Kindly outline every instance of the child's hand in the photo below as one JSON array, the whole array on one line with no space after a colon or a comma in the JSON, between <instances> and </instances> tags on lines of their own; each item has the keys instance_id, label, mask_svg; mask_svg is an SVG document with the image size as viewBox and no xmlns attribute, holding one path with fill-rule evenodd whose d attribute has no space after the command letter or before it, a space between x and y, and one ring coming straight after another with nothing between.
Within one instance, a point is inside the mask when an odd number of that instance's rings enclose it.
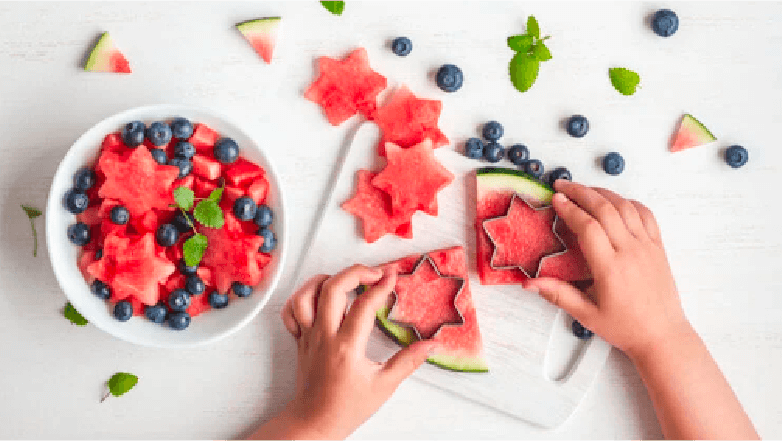
<instances>
[{"instance_id":1,"label":"child's hand","mask_svg":"<svg viewBox=\"0 0 782 441\"><path fill-rule=\"evenodd\" d=\"M375 268L371 269L357 264L332 277L323 275L314 277L289 299L282 312L282 318L286 327L296 340L298 347L298 365L295 397L283 413L299 430L287 433L293 438L345 438L380 408L401 382L420 366L427 358L431 343L419 342L401 350L384 364L371 361L366 356L366 346L375 321L375 312L385 305L396 283L396 272ZM368 289L355 300L347 314L348 294L361 284L370 285Z\"/></svg>"},{"instance_id":2,"label":"child's hand","mask_svg":"<svg viewBox=\"0 0 782 441\"><path fill-rule=\"evenodd\" d=\"M691 328L682 311L676 286L668 264L657 223L650 210L638 202L625 199L607 189L586 187L566 180L557 180L555 186L559 193L555 194L552 203L558 215L575 234L594 278L594 284L583 293L567 283L553 279L533 279L525 284L525 288L538 291L545 299L562 308L585 326L628 355L646 350L655 342L665 341L665 337Z\"/></svg>"}]
</instances>

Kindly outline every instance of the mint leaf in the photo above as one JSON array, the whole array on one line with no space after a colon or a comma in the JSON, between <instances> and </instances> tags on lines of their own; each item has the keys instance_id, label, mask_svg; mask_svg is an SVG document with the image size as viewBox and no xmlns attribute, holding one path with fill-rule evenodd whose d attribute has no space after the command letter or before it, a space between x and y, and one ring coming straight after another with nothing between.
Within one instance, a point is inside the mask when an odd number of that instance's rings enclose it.
<instances>
[{"instance_id":1,"label":"mint leaf","mask_svg":"<svg viewBox=\"0 0 782 441\"><path fill-rule=\"evenodd\" d=\"M515 51L520 52L526 52L532 47L533 39L532 35L525 34L508 37L507 42L509 48Z\"/></svg>"},{"instance_id":2,"label":"mint leaf","mask_svg":"<svg viewBox=\"0 0 782 441\"><path fill-rule=\"evenodd\" d=\"M628 96L633 95L636 91L636 89L640 81L640 77L637 73L625 68L609 68L609 76L612 84L617 91L622 94Z\"/></svg>"},{"instance_id":3,"label":"mint leaf","mask_svg":"<svg viewBox=\"0 0 782 441\"><path fill-rule=\"evenodd\" d=\"M530 55L539 61L544 62L550 60L552 56L549 50L542 41L538 41L532 48Z\"/></svg>"},{"instance_id":4,"label":"mint leaf","mask_svg":"<svg viewBox=\"0 0 782 441\"><path fill-rule=\"evenodd\" d=\"M183 246L183 254L185 262L187 266L197 266L201 260L207 247L207 237L202 234L198 233L186 240Z\"/></svg>"},{"instance_id":5,"label":"mint leaf","mask_svg":"<svg viewBox=\"0 0 782 441\"><path fill-rule=\"evenodd\" d=\"M193 213L196 220L207 227L218 229L223 227L224 223L224 219L222 210L214 200L207 199L201 201L197 204Z\"/></svg>"},{"instance_id":6,"label":"mint leaf","mask_svg":"<svg viewBox=\"0 0 782 441\"><path fill-rule=\"evenodd\" d=\"M538 75L540 62L530 55L523 53L516 53L516 54L509 63L509 70L510 78L515 88L522 93L530 89L534 83Z\"/></svg>"},{"instance_id":7,"label":"mint leaf","mask_svg":"<svg viewBox=\"0 0 782 441\"><path fill-rule=\"evenodd\" d=\"M530 15L527 21L527 33L536 39L540 39L540 30L539 25L537 21L534 16Z\"/></svg>"},{"instance_id":8,"label":"mint leaf","mask_svg":"<svg viewBox=\"0 0 782 441\"><path fill-rule=\"evenodd\" d=\"M319 2L323 5L323 7L333 14L339 16L343 13L345 2L343 1L323 1Z\"/></svg>"},{"instance_id":9,"label":"mint leaf","mask_svg":"<svg viewBox=\"0 0 782 441\"><path fill-rule=\"evenodd\" d=\"M42 215L42 211L40 209L30 206L25 205L21 205L21 207L25 212L30 219L34 219Z\"/></svg>"},{"instance_id":10,"label":"mint leaf","mask_svg":"<svg viewBox=\"0 0 782 441\"><path fill-rule=\"evenodd\" d=\"M214 201L215 203L219 203L222 197L223 192L224 188L220 187L221 188L217 188L211 192L208 198L210 200Z\"/></svg>"},{"instance_id":11,"label":"mint leaf","mask_svg":"<svg viewBox=\"0 0 782 441\"><path fill-rule=\"evenodd\" d=\"M177 187L173 192L174 198L178 206L184 210L189 211L193 207L195 195L194 197L194 191L186 187Z\"/></svg>"},{"instance_id":12,"label":"mint leaf","mask_svg":"<svg viewBox=\"0 0 782 441\"><path fill-rule=\"evenodd\" d=\"M69 301L65 306L63 313L64 317L71 321L74 324L78 326L84 326L89 323L73 306Z\"/></svg>"},{"instance_id":13,"label":"mint leaf","mask_svg":"<svg viewBox=\"0 0 782 441\"><path fill-rule=\"evenodd\" d=\"M109 391L101 400L102 403L110 394L116 397L121 396L132 389L138 382L138 377L132 373L117 372L108 380L107 384Z\"/></svg>"},{"instance_id":14,"label":"mint leaf","mask_svg":"<svg viewBox=\"0 0 782 441\"><path fill-rule=\"evenodd\" d=\"M25 205L21 205L21 208L24 210L30 221L32 231L34 239L34 243L33 256L37 257L38 240L37 239L37 231L33 219L34 219L42 215L42 211L34 207Z\"/></svg>"}]
</instances>

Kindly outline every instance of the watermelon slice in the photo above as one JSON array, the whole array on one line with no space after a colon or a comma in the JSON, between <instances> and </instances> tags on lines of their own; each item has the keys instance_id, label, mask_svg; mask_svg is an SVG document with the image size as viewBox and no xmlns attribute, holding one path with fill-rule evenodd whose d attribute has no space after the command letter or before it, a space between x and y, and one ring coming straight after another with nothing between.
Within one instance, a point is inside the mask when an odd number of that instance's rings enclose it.
<instances>
[{"instance_id":1,"label":"watermelon slice","mask_svg":"<svg viewBox=\"0 0 782 441\"><path fill-rule=\"evenodd\" d=\"M359 170L357 174L357 182L356 191L353 197L342 204L342 208L361 220L365 240L369 243L373 243L386 234L398 232L402 227L401 236L404 237L409 232L402 226L409 225L413 212L393 214L390 195L370 184L376 174L366 170ZM412 228L408 234L412 237Z\"/></svg>"},{"instance_id":2,"label":"watermelon slice","mask_svg":"<svg viewBox=\"0 0 782 441\"><path fill-rule=\"evenodd\" d=\"M438 127L438 122L443 103L437 100L418 99L406 86L402 86L394 92L387 104L377 109L373 118L381 130L382 136L379 147L380 156L385 156L385 144L391 142L401 147L406 148L419 144L426 139L430 139L434 149L448 144L449 140Z\"/></svg>"},{"instance_id":3,"label":"watermelon slice","mask_svg":"<svg viewBox=\"0 0 782 441\"><path fill-rule=\"evenodd\" d=\"M402 275L403 287L397 284L396 290L410 293L415 292L420 295L405 299L405 309L415 320L418 326L439 329L431 336L431 340L438 343L427 362L446 369L463 372L487 372L488 368L483 356L483 347L476 312L471 295L465 252L461 246L429 252L422 259L430 260L437 271L433 273L428 267L420 268L422 255L412 255L387 264L395 268L399 274L416 273L406 282ZM389 306L377 311L378 325L384 332L401 345L406 346L420 339L415 330L408 326L397 323L389 318ZM440 283L432 282L441 276L463 280L463 285L454 300L453 284L449 283ZM454 320L454 307L461 316L461 324L445 324ZM443 309L430 305L446 305ZM395 304L393 314L397 314Z\"/></svg>"},{"instance_id":4,"label":"watermelon slice","mask_svg":"<svg viewBox=\"0 0 782 441\"><path fill-rule=\"evenodd\" d=\"M237 30L242 34L266 63L271 64L273 52L277 40L281 18L279 17L268 17L260 19L249 20L236 25Z\"/></svg>"},{"instance_id":5,"label":"watermelon slice","mask_svg":"<svg viewBox=\"0 0 782 441\"><path fill-rule=\"evenodd\" d=\"M678 130L670 147L670 152L676 152L710 143L717 139L704 125L690 114L685 114L682 119Z\"/></svg>"},{"instance_id":6,"label":"watermelon slice","mask_svg":"<svg viewBox=\"0 0 782 441\"><path fill-rule=\"evenodd\" d=\"M104 32L92 50L84 67L84 71L123 73L132 73L128 62L124 55L116 48L108 32Z\"/></svg>"},{"instance_id":7,"label":"watermelon slice","mask_svg":"<svg viewBox=\"0 0 782 441\"><path fill-rule=\"evenodd\" d=\"M506 216L515 194L534 208L550 205L554 192L550 187L531 176L515 169L495 168L480 168L476 173L477 190L476 195L476 217L477 251L476 255L478 272L481 283L485 285L522 284L528 277L524 271L516 267L503 269L492 267L491 262L495 248L484 227L485 220ZM538 273L538 277L554 277L568 281L589 280L591 276L587 265L573 235L566 228L563 222L556 222L556 231L567 247L567 251L542 259ZM550 242L551 234L551 225L547 223L528 224L528 236L523 242L533 245L517 252L517 258L524 258L526 250L540 258L540 250L545 248L545 244ZM501 233L493 237L496 241L513 244L513 236Z\"/></svg>"}]
</instances>

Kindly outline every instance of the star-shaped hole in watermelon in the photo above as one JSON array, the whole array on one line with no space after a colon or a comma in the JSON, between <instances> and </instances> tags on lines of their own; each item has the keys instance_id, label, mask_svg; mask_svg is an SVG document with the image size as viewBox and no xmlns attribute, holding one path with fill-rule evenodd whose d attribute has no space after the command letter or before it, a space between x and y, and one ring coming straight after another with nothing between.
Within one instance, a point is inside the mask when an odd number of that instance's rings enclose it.
<instances>
[{"instance_id":1,"label":"star-shaped hole in watermelon","mask_svg":"<svg viewBox=\"0 0 782 441\"><path fill-rule=\"evenodd\" d=\"M121 300L131 297L146 305L153 305L158 302L160 285L165 284L168 279L176 270L176 266L167 259L159 257L156 253L154 234L149 233L136 238L132 238L128 240L117 240L115 246L105 246L103 259L115 260L115 274L111 284L115 300Z\"/></svg>"},{"instance_id":2,"label":"star-shaped hole in watermelon","mask_svg":"<svg viewBox=\"0 0 782 441\"><path fill-rule=\"evenodd\" d=\"M385 77L371 69L366 50L359 47L342 60L325 57L319 58L318 63L319 76L309 87L305 92L304 97L322 106L328 120L332 125L337 126L359 112L369 117L374 113L377 106L376 96L386 88L387 82Z\"/></svg>"},{"instance_id":3,"label":"star-shaped hole in watermelon","mask_svg":"<svg viewBox=\"0 0 782 441\"><path fill-rule=\"evenodd\" d=\"M387 193L371 185L371 181L377 174L366 170L359 170L357 174L357 182L356 191L353 197L342 204L343 209L361 219L365 241L369 243L373 243L387 233L394 233L402 237L412 232L410 225L412 213L408 214L402 213L394 214L392 210L391 199Z\"/></svg>"},{"instance_id":4,"label":"star-shaped hole in watermelon","mask_svg":"<svg viewBox=\"0 0 782 441\"><path fill-rule=\"evenodd\" d=\"M434 149L448 144L449 140L438 127L438 122L442 107L441 101L417 98L406 86L400 86L384 106L378 108L372 117L381 130L382 134L379 150L381 156L385 155L385 144L391 142L403 148L408 148L416 145L428 138L432 143Z\"/></svg>"},{"instance_id":5,"label":"star-shaped hole in watermelon","mask_svg":"<svg viewBox=\"0 0 782 441\"><path fill-rule=\"evenodd\" d=\"M466 283L462 277L443 276L429 256L425 254L410 274L399 275L394 289L395 301L388 318L400 324L412 327L420 339L431 339L444 325L462 325L464 320L456 305L457 299Z\"/></svg>"},{"instance_id":6,"label":"star-shaped hole in watermelon","mask_svg":"<svg viewBox=\"0 0 782 441\"><path fill-rule=\"evenodd\" d=\"M227 293L234 281L250 286L254 286L260 283L262 274L257 255L263 242L263 237L254 235L247 235L230 229L228 224L238 224L238 220L230 213L225 213L226 223L222 229L203 228L198 230L207 237L207 247L202 260L201 265L210 269L217 290L222 293Z\"/></svg>"},{"instance_id":7,"label":"star-shaped hole in watermelon","mask_svg":"<svg viewBox=\"0 0 782 441\"><path fill-rule=\"evenodd\" d=\"M556 232L556 214L551 206L535 208L515 193L509 205L506 215L483 221L483 227L494 246L494 252L491 259L491 268L498 269L518 268L531 278L537 277L542 263L545 258L561 254L567 251L567 247Z\"/></svg>"}]
</instances>

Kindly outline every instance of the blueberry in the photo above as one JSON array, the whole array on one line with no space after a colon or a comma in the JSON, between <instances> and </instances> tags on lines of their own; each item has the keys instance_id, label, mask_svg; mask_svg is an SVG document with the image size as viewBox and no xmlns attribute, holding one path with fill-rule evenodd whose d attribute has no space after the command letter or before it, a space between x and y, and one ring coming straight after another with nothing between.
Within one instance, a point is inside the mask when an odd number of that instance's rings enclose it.
<instances>
[{"instance_id":1,"label":"blueberry","mask_svg":"<svg viewBox=\"0 0 782 441\"><path fill-rule=\"evenodd\" d=\"M589 129L589 123L586 117L579 115L573 115L568 119L567 124L567 132L570 136L578 138L585 136Z\"/></svg>"},{"instance_id":2,"label":"blueberry","mask_svg":"<svg viewBox=\"0 0 782 441\"><path fill-rule=\"evenodd\" d=\"M530 155L529 151L527 147L521 144L516 144L509 149L507 153L508 158L514 165L521 166L528 160Z\"/></svg>"},{"instance_id":3,"label":"blueberry","mask_svg":"<svg viewBox=\"0 0 782 441\"><path fill-rule=\"evenodd\" d=\"M555 181L559 179L565 179L572 182L572 176L568 169L562 167L558 167L552 171L549 175L549 184L553 187Z\"/></svg>"},{"instance_id":4,"label":"blueberry","mask_svg":"<svg viewBox=\"0 0 782 441\"><path fill-rule=\"evenodd\" d=\"M238 282L232 282L232 289L234 293L237 297L247 297L251 295L253 291L252 287Z\"/></svg>"},{"instance_id":5,"label":"blueberry","mask_svg":"<svg viewBox=\"0 0 782 441\"><path fill-rule=\"evenodd\" d=\"M179 167L179 173L178 178L181 179L189 175L192 170L193 166L192 162L188 159L176 157L168 160L168 165L175 166Z\"/></svg>"},{"instance_id":6,"label":"blueberry","mask_svg":"<svg viewBox=\"0 0 782 441\"><path fill-rule=\"evenodd\" d=\"M544 168L543 164L540 160L532 159L524 163L523 168L524 172L528 173L534 177L539 179L544 173Z\"/></svg>"},{"instance_id":7,"label":"blueberry","mask_svg":"<svg viewBox=\"0 0 782 441\"><path fill-rule=\"evenodd\" d=\"M179 141L174 148L174 152L175 156L179 158L190 159L195 155L196 151L195 147L190 143L186 141Z\"/></svg>"},{"instance_id":8,"label":"blueberry","mask_svg":"<svg viewBox=\"0 0 782 441\"><path fill-rule=\"evenodd\" d=\"M272 224L273 220L273 212L269 206L263 204L259 206L258 205L254 219L255 224L260 227L267 227Z\"/></svg>"},{"instance_id":9,"label":"blueberry","mask_svg":"<svg viewBox=\"0 0 782 441\"><path fill-rule=\"evenodd\" d=\"M180 262L179 269L182 274L186 276L190 276L198 274L197 273L198 266L188 266L183 258Z\"/></svg>"},{"instance_id":10,"label":"blueberry","mask_svg":"<svg viewBox=\"0 0 782 441\"><path fill-rule=\"evenodd\" d=\"M110 218L113 223L119 225L125 225L129 221L130 215L128 209L121 205L117 205L112 208L110 212Z\"/></svg>"},{"instance_id":11,"label":"blueberry","mask_svg":"<svg viewBox=\"0 0 782 441\"><path fill-rule=\"evenodd\" d=\"M190 296L186 290L179 288L181 289L176 289L169 294L168 299L168 303L169 309L175 312L182 312L186 310L190 305Z\"/></svg>"},{"instance_id":12,"label":"blueberry","mask_svg":"<svg viewBox=\"0 0 782 441\"><path fill-rule=\"evenodd\" d=\"M75 189L70 189L65 195L65 207L70 213L75 214L79 214L83 212L88 208L89 204L89 198L85 192L81 190Z\"/></svg>"},{"instance_id":13,"label":"blueberry","mask_svg":"<svg viewBox=\"0 0 782 441\"><path fill-rule=\"evenodd\" d=\"M466 142L464 147L466 156L471 159L482 159L484 154L484 147L483 143L480 139L476 138L469 138Z\"/></svg>"},{"instance_id":14,"label":"blueberry","mask_svg":"<svg viewBox=\"0 0 782 441\"><path fill-rule=\"evenodd\" d=\"M619 153L615 152L609 152L603 159L603 168L606 173L612 175L618 175L622 173L624 169L625 163L623 157Z\"/></svg>"},{"instance_id":15,"label":"blueberry","mask_svg":"<svg viewBox=\"0 0 782 441\"><path fill-rule=\"evenodd\" d=\"M145 125L140 121L133 121L126 124L121 131L121 138L126 146L134 148L140 145L144 142L145 132Z\"/></svg>"},{"instance_id":16,"label":"blueberry","mask_svg":"<svg viewBox=\"0 0 782 441\"><path fill-rule=\"evenodd\" d=\"M90 242L91 238L90 227L83 223L79 222L78 223L70 225L67 230L67 234L70 241L74 244L78 246L82 246L86 245Z\"/></svg>"},{"instance_id":17,"label":"blueberry","mask_svg":"<svg viewBox=\"0 0 782 441\"><path fill-rule=\"evenodd\" d=\"M211 307L216 309L220 309L225 308L228 304L229 300L229 296L225 294L221 294L216 291L214 291L208 295L208 301Z\"/></svg>"},{"instance_id":18,"label":"blueberry","mask_svg":"<svg viewBox=\"0 0 782 441\"><path fill-rule=\"evenodd\" d=\"M155 323L160 324L164 323L166 319L167 311L166 306L160 303L155 305L146 306L144 312L146 317L151 321Z\"/></svg>"},{"instance_id":19,"label":"blueberry","mask_svg":"<svg viewBox=\"0 0 782 441\"><path fill-rule=\"evenodd\" d=\"M672 11L668 9L661 9L655 13L652 19L652 30L658 35L664 37L668 37L674 34L678 30L679 22L677 15Z\"/></svg>"},{"instance_id":20,"label":"blueberry","mask_svg":"<svg viewBox=\"0 0 782 441\"><path fill-rule=\"evenodd\" d=\"M484 158L489 162L494 163L498 162L504 158L505 154L505 149L501 145L493 141L486 144L484 148Z\"/></svg>"},{"instance_id":21,"label":"blueberry","mask_svg":"<svg viewBox=\"0 0 782 441\"><path fill-rule=\"evenodd\" d=\"M728 165L734 168L739 168L746 164L748 160L748 151L744 147L737 145L733 145L726 149L725 154L725 160Z\"/></svg>"},{"instance_id":22,"label":"blueberry","mask_svg":"<svg viewBox=\"0 0 782 441\"><path fill-rule=\"evenodd\" d=\"M257 212L257 207L255 202L251 198L247 197L241 197L235 200L233 208L234 215L241 221L246 221L253 220Z\"/></svg>"},{"instance_id":23,"label":"blueberry","mask_svg":"<svg viewBox=\"0 0 782 441\"><path fill-rule=\"evenodd\" d=\"M205 291L206 287L204 282L201 278L196 275L191 275L187 277L185 284L185 289L192 295L200 295Z\"/></svg>"},{"instance_id":24,"label":"blueberry","mask_svg":"<svg viewBox=\"0 0 782 441\"><path fill-rule=\"evenodd\" d=\"M392 45L391 45L393 53L399 56L407 56L412 50L412 42L409 38L405 37L398 37L392 41Z\"/></svg>"},{"instance_id":25,"label":"blueberry","mask_svg":"<svg viewBox=\"0 0 782 441\"><path fill-rule=\"evenodd\" d=\"M168 323L171 328L175 330L184 330L189 326L191 321L191 317L188 313L184 312L176 312L178 313L171 314L168 319Z\"/></svg>"},{"instance_id":26,"label":"blueberry","mask_svg":"<svg viewBox=\"0 0 782 441\"><path fill-rule=\"evenodd\" d=\"M440 89L446 92L454 92L460 89L463 84L463 74L460 68L451 64L446 64L440 67L436 75L436 83Z\"/></svg>"},{"instance_id":27,"label":"blueberry","mask_svg":"<svg viewBox=\"0 0 782 441\"><path fill-rule=\"evenodd\" d=\"M171 141L172 135L172 131L168 124L159 121L157 122L153 122L145 131L145 136L153 145L157 146L161 146L167 144Z\"/></svg>"},{"instance_id":28,"label":"blueberry","mask_svg":"<svg viewBox=\"0 0 782 441\"><path fill-rule=\"evenodd\" d=\"M162 165L166 165L168 161L167 155L165 151L161 149L152 148L150 151L154 160L159 164Z\"/></svg>"},{"instance_id":29,"label":"blueberry","mask_svg":"<svg viewBox=\"0 0 782 441\"><path fill-rule=\"evenodd\" d=\"M98 260L102 259L103 255L103 251L104 250L100 249L95 253L95 260Z\"/></svg>"},{"instance_id":30,"label":"blueberry","mask_svg":"<svg viewBox=\"0 0 782 441\"><path fill-rule=\"evenodd\" d=\"M91 168L83 167L76 172L74 176L74 187L79 190L86 191L93 187L96 181L96 177L95 173Z\"/></svg>"},{"instance_id":31,"label":"blueberry","mask_svg":"<svg viewBox=\"0 0 782 441\"><path fill-rule=\"evenodd\" d=\"M503 136L504 132L504 128L499 122L495 121L488 121L484 126L482 132L483 137L487 140L492 141L497 141Z\"/></svg>"},{"instance_id":32,"label":"blueberry","mask_svg":"<svg viewBox=\"0 0 782 441\"><path fill-rule=\"evenodd\" d=\"M273 232L269 229L265 227L260 227L256 234L263 237L263 243L260 247L259 250L264 253L268 253L272 252L275 248L277 243L276 237Z\"/></svg>"},{"instance_id":33,"label":"blueberry","mask_svg":"<svg viewBox=\"0 0 782 441\"><path fill-rule=\"evenodd\" d=\"M171 223L171 224L175 226L177 230L181 233L185 233L191 230L195 224L195 219L193 213L188 213L185 215L180 209L177 213Z\"/></svg>"},{"instance_id":34,"label":"blueberry","mask_svg":"<svg viewBox=\"0 0 782 441\"><path fill-rule=\"evenodd\" d=\"M235 162L238 157L239 149L237 144L232 138L222 138L216 142L214 146L214 155L216 159L222 163L228 164Z\"/></svg>"},{"instance_id":35,"label":"blueberry","mask_svg":"<svg viewBox=\"0 0 782 441\"><path fill-rule=\"evenodd\" d=\"M180 234L178 229L174 225L170 224L163 224L159 226L156 232L156 240L159 245L163 247L168 247L172 246L177 243Z\"/></svg>"},{"instance_id":36,"label":"blueberry","mask_svg":"<svg viewBox=\"0 0 782 441\"><path fill-rule=\"evenodd\" d=\"M123 322L128 321L133 315L133 308L132 304L128 301L121 301L116 303L113 310L113 314L116 319Z\"/></svg>"},{"instance_id":37,"label":"blueberry","mask_svg":"<svg viewBox=\"0 0 782 441\"><path fill-rule=\"evenodd\" d=\"M107 284L102 281L96 279L91 286L91 292L96 296L104 300L108 300L111 295L111 289Z\"/></svg>"},{"instance_id":38,"label":"blueberry","mask_svg":"<svg viewBox=\"0 0 782 441\"><path fill-rule=\"evenodd\" d=\"M177 139L184 140L188 139L192 136L194 129L193 125L188 119L180 117L172 119L170 126L172 132L172 136Z\"/></svg>"},{"instance_id":39,"label":"blueberry","mask_svg":"<svg viewBox=\"0 0 782 441\"><path fill-rule=\"evenodd\" d=\"M578 338L584 340L588 340L593 336L593 332L591 330L587 329L578 321L574 320L571 327L573 334Z\"/></svg>"}]
</instances>

